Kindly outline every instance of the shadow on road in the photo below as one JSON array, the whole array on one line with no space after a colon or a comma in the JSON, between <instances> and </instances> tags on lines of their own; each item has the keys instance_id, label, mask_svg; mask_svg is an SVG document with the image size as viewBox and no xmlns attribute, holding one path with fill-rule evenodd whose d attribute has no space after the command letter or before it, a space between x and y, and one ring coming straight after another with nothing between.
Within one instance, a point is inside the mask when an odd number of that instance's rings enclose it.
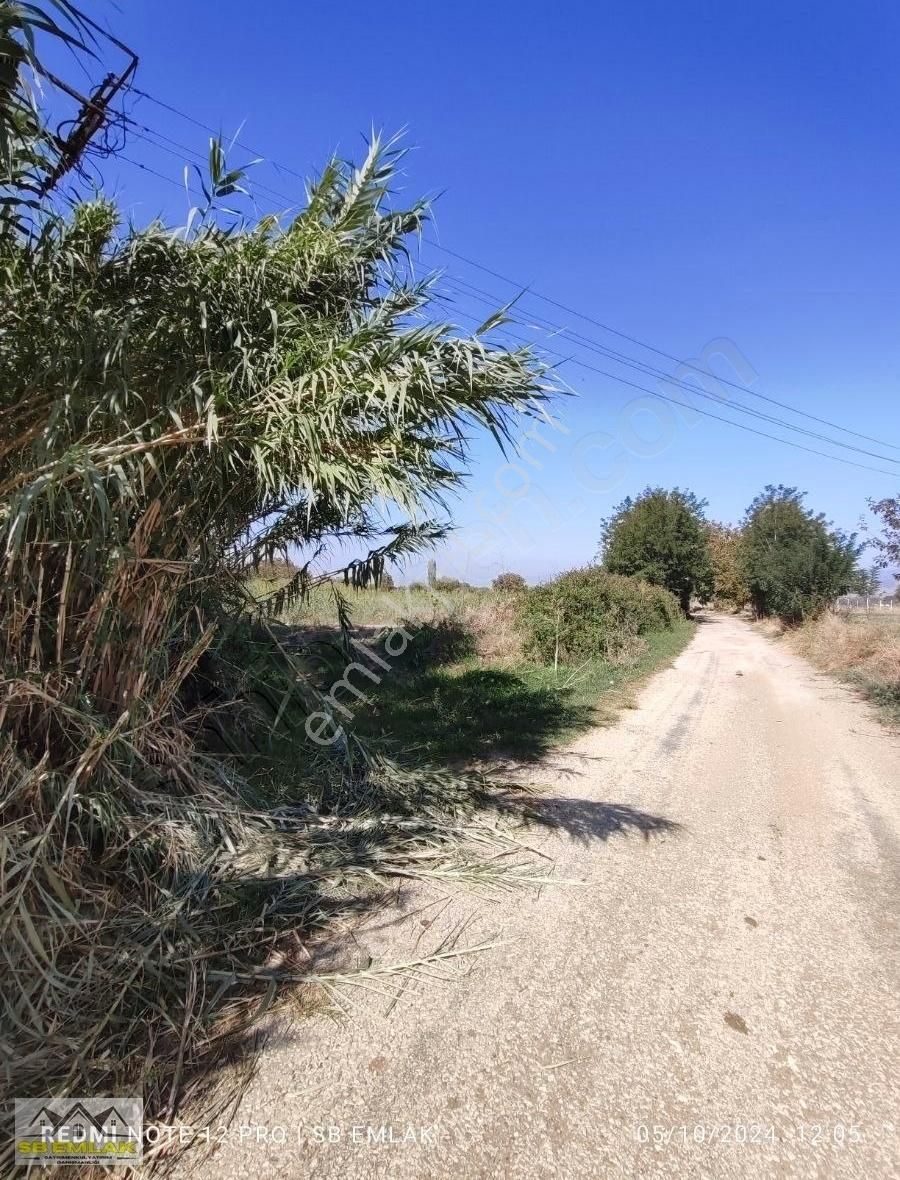
<instances>
[{"instance_id":1,"label":"shadow on road","mask_svg":"<svg viewBox=\"0 0 900 1180\"><path fill-rule=\"evenodd\" d=\"M571 837L586 845L593 840L607 841L613 835L639 832L646 840L655 835L682 830L682 826L675 821L622 804L563 797L552 797L529 801L529 809L537 813L541 821L551 826L565 830Z\"/></svg>"}]
</instances>

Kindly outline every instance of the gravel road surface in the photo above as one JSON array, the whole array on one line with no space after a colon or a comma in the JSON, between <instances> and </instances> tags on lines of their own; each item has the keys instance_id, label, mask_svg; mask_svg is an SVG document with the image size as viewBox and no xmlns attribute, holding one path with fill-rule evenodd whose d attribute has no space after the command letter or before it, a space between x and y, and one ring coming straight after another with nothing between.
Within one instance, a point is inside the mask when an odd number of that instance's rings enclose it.
<instances>
[{"instance_id":1,"label":"gravel road surface","mask_svg":"<svg viewBox=\"0 0 900 1180\"><path fill-rule=\"evenodd\" d=\"M710 615L674 666L657 676L615 727L593 730L534 772L548 787L562 831L528 835L568 884L486 898L414 888L405 900L406 918L382 912L357 934L360 947L379 961L403 960L426 951L466 920L462 944L499 935L507 944L457 963L443 981L416 982L397 997L355 990L347 1021L319 1017L276 1029L233 1127L213 1156L193 1171L205 1180L269 1177L375 1178L712 1177L891 1177L900 1175L897 920L900 738L880 727L867 706L742 620Z\"/></svg>"}]
</instances>

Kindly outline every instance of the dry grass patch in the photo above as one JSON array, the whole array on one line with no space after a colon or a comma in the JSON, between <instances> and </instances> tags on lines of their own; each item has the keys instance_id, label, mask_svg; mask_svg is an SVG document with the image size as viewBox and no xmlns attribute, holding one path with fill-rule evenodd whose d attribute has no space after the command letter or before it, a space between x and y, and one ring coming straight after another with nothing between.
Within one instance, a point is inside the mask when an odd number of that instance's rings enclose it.
<instances>
[{"instance_id":1,"label":"dry grass patch","mask_svg":"<svg viewBox=\"0 0 900 1180\"><path fill-rule=\"evenodd\" d=\"M522 640L517 622L521 598L518 593L484 588L468 588L443 591L437 589L401 587L390 589L355 589L341 585L334 588L324 584L312 589L306 598L280 613L279 620L302 631L335 628L337 592L344 599L353 626L365 631L401 626L411 631L421 628L451 627L471 637L473 653L484 659L499 663L516 662L522 658ZM271 590L258 578L250 578L247 583L251 595L258 596Z\"/></svg>"},{"instance_id":2,"label":"dry grass patch","mask_svg":"<svg viewBox=\"0 0 900 1180\"><path fill-rule=\"evenodd\" d=\"M882 707L890 720L900 721L900 616L846 615L829 613L807 623L790 634L790 642L794 649L821 669L857 685L869 698Z\"/></svg>"}]
</instances>

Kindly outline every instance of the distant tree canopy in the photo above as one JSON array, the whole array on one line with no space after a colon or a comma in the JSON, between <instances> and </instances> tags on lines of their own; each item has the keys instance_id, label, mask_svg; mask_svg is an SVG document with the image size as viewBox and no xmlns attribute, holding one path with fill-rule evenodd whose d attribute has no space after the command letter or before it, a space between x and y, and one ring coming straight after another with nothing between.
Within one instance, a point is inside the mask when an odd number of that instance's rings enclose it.
<instances>
[{"instance_id":1,"label":"distant tree canopy","mask_svg":"<svg viewBox=\"0 0 900 1180\"><path fill-rule=\"evenodd\" d=\"M759 617L776 616L787 622L796 622L819 613L838 595L855 589L859 584L857 561L862 549L855 536L832 529L821 514L815 514L803 505L804 494L792 487L769 485L751 504L745 516L741 549L742 566L754 612Z\"/></svg>"},{"instance_id":2,"label":"distant tree canopy","mask_svg":"<svg viewBox=\"0 0 900 1180\"><path fill-rule=\"evenodd\" d=\"M708 538L710 561L712 573L712 597L716 605L739 611L746 605L750 597L741 562L741 532L739 528L711 521L708 526Z\"/></svg>"},{"instance_id":3,"label":"distant tree canopy","mask_svg":"<svg viewBox=\"0 0 900 1180\"><path fill-rule=\"evenodd\" d=\"M439 592L446 593L461 590L470 590L475 588L469 583L451 576L442 576L434 578L434 581L429 583L430 588Z\"/></svg>"},{"instance_id":4,"label":"distant tree canopy","mask_svg":"<svg viewBox=\"0 0 900 1180\"><path fill-rule=\"evenodd\" d=\"M880 518L883 533L873 541L873 545L879 556L877 564L879 568L886 568L892 565L895 576L900 579L900 495L869 502L870 509Z\"/></svg>"},{"instance_id":5,"label":"distant tree canopy","mask_svg":"<svg viewBox=\"0 0 900 1180\"><path fill-rule=\"evenodd\" d=\"M603 523L601 553L604 568L613 573L639 576L674 593L685 613L689 610L692 596L707 597L711 590L712 575L704 513L705 503L690 492L679 489L646 488L636 499L626 498Z\"/></svg>"},{"instance_id":6,"label":"distant tree canopy","mask_svg":"<svg viewBox=\"0 0 900 1180\"><path fill-rule=\"evenodd\" d=\"M517 592L525 590L527 586L525 578L520 574L513 572L504 572L495 577L492 583L492 589L507 592Z\"/></svg>"},{"instance_id":7,"label":"distant tree canopy","mask_svg":"<svg viewBox=\"0 0 900 1180\"><path fill-rule=\"evenodd\" d=\"M849 592L854 594L870 596L878 594L881 588L880 581L880 570L877 565L871 569L857 568L854 584L850 587Z\"/></svg>"}]
</instances>

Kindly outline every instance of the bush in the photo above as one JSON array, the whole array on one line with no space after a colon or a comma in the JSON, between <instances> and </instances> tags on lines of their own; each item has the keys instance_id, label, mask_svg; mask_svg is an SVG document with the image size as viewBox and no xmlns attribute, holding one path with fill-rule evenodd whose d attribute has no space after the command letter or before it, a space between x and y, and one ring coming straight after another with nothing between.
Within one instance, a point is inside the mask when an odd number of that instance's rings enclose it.
<instances>
[{"instance_id":1,"label":"bush","mask_svg":"<svg viewBox=\"0 0 900 1180\"><path fill-rule=\"evenodd\" d=\"M544 661L552 661L558 652L559 659L566 662L594 657L613 658L638 635L671 628L681 615L677 599L668 591L631 576L611 574L598 567L591 566L564 573L549 583L528 589L523 599L520 617L527 651Z\"/></svg>"},{"instance_id":2,"label":"bush","mask_svg":"<svg viewBox=\"0 0 900 1180\"><path fill-rule=\"evenodd\" d=\"M257 578L266 583L287 581L297 575L298 569L293 563L283 559L275 559L260 562L258 568L253 573Z\"/></svg>"},{"instance_id":3,"label":"bush","mask_svg":"<svg viewBox=\"0 0 900 1180\"><path fill-rule=\"evenodd\" d=\"M466 620L452 616L425 622L404 619L400 625L411 637L403 656L403 665L420 670L438 665L451 664L467 659L476 653L476 638Z\"/></svg>"},{"instance_id":4,"label":"bush","mask_svg":"<svg viewBox=\"0 0 900 1180\"><path fill-rule=\"evenodd\" d=\"M448 592L462 590L470 590L475 588L468 583L452 577L439 577L434 580L431 588L439 592Z\"/></svg>"},{"instance_id":5,"label":"bush","mask_svg":"<svg viewBox=\"0 0 900 1180\"><path fill-rule=\"evenodd\" d=\"M527 584L523 576L517 573L511 572L505 572L498 575L492 582L492 588L497 591L506 592L520 592L527 589Z\"/></svg>"}]
</instances>

